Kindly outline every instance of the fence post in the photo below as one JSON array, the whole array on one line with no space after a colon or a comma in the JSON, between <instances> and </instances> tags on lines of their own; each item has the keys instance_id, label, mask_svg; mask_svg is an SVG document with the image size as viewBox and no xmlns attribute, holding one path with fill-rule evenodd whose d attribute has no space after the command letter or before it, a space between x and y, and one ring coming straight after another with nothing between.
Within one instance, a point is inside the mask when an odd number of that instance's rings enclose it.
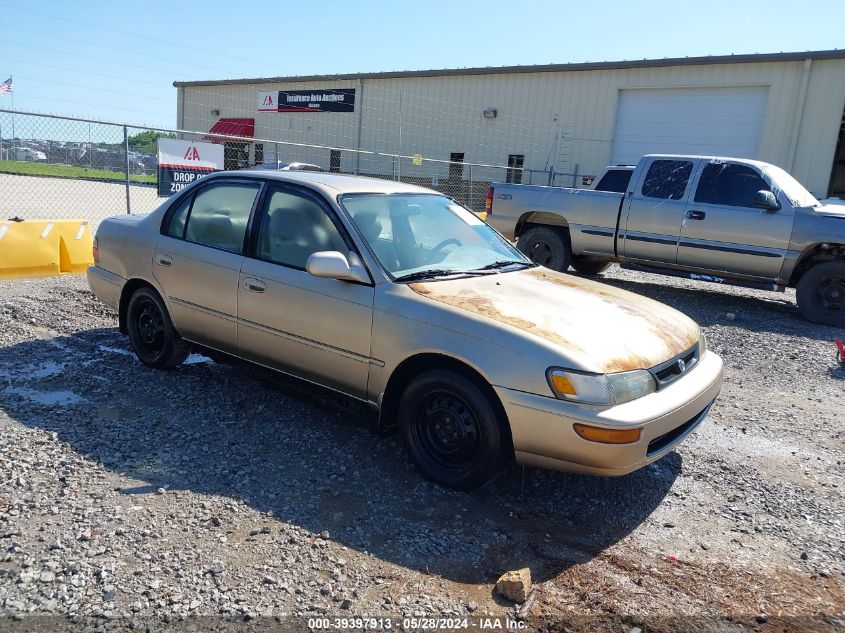
<instances>
[{"instance_id":1,"label":"fence post","mask_svg":"<svg viewBox=\"0 0 845 633\"><path fill-rule=\"evenodd\" d=\"M470 162L469 166L469 189L468 202L470 210L474 209L473 188L473 182L472 165Z\"/></svg>"},{"instance_id":2,"label":"fence post","mask_svg":"<svg viewBox=\"0 0 845 633\"><path fill-rule=\"evenodd\" d=\"M126 210L127 214L131 214L130 193L130 176L129 165L130 167L129 156L128 131L125 125L123 127L124 146L125 168L125 182L126 204Z\"/></svg>"}]
</instances>

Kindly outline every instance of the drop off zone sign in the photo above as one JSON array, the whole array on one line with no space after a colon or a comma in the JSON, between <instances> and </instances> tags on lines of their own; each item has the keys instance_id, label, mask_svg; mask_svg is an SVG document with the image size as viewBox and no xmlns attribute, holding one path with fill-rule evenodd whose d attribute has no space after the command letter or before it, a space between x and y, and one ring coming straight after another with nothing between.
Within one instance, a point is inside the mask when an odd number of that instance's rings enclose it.
<instances>
[{"instance_id":1,"label":"drop off zone sign","mask_svg":"<svg viewBox=\"0 0 845 633\"><path fill-rule=\"evenodd\" d=\"M195 142L173 139L166 139L160 138L158 142L158 195L162 197L168 197L205 175L217 171L224 170L224 148L222 144Z\"/></svg>"}]
</instances>

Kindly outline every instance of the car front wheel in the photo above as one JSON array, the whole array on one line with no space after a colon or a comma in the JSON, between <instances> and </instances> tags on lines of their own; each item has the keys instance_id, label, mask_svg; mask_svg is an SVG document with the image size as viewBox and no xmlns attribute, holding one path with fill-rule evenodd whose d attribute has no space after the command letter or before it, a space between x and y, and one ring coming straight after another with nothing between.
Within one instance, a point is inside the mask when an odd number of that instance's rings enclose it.
<instances>
[{"instance_id":1,"label":"car front wheel","mask_svg":"<svg viewBox=\"0 0 845 633\"><path fill-rule=\"evenodd\" d=\"M836 260L817 264L808 270L801 278L797 286L796 295L799 309L808 320L818 323L841 327L845 327L845 261Z\"/></svg>"},{"instance_id":2,"label":"car front wheel","mask_svg":"<svg viewBox=\"0 0 845 633\"><path fill-rule=\"evenodd\" d=\"M135 291L130 300L127 311L127 326L129 337L136 355L147 366L162 369L171 369L182 363L188 355L190 350L189 345L183 341L174 328L164 303L156 291L148 287L142 287Z\"/></svg>"},{"instance_id":3,"label":"car front wheel","mask_svg":"<svg viewBox=\"0 0 845 633\"><path fill-rule=\"evenodd\" d=\"M406 388L399 405L399 421L404 445L417 466L426 477L446 487L466 490L476 488L490 480L503 466L505 454L505 445L496 410L485 393L471 380L460 374L447 370L431 370L418 375Z\"/></svg>"}]
</instances>

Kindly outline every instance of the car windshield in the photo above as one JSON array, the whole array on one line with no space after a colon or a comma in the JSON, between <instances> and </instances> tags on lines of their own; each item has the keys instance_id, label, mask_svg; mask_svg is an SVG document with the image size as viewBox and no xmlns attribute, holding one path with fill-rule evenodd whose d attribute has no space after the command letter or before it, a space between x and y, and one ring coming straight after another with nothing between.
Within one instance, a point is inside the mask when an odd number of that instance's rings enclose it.
<instances>
[{"instance_id":1,"label":"car windshield","mask_svg":"<svg viewBox=\"0 0 845 633\"><path fill-rule=\"evenodd\" d=\"M780 168L772 165L763 165L761 169L769 176L773 182L786 196L794 207L811 207L818 206L820 203L803 185L787 172Z\"/></svg>"},{"instance_id":2,"label":"car windshield","mask_svg":"<svg viewBox=\"0 0 845 633\"><path fill-rule=\"evenodd\" d=\"M341 202L385 270L396 280L472 272L492 272L512 267L524 267L534 265L476 215L451 199L438 194L349 194L341 197Z\"/></svg>"}]
</instances>

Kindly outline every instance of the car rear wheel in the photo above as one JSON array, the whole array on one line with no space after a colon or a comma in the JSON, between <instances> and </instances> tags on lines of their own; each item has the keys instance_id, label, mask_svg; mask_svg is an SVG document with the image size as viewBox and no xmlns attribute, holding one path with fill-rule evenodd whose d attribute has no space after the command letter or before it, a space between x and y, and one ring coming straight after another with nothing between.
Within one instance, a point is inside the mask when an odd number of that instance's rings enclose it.
<instances>
[{"instance_id":1,"label":"car rear wheel","mask_svg":"<svg viewBox=\"0 0 845 633\"><path fill-rule=\"evenodd\" d=\"M567 270L572 260L571 245L567 234L554 228L543 226L533 226L520 235L516 247L533 262L551 269L563 272Z\"/></svg>"},{"instance_id":2,"label":"car rear wheel","mask_svg":"<svg viewBox=\"0 0 845 633\"><path fill-rule=\"evenodd\" d=\"M574 257L571 263L572 268L579 273L587 275L596 275L602 273L610 267L611 263L605 260L586 257Z\"/></svg>"},{"instance_id":3,"label":"car rear wheel","mask_svg":"<svg viewBox=\"0 0 845 633\"><path fill-rule=\"evenodd\" d=\"M426 477L446 487L466 490L476 488L490 480L503 465L505 444L496 411L486 394L471 380L450 370L432 370L420 374L406 388L399 403L399 420L404 445L417 466Z\"/></svg>"},{"instance_id":4,"label":"car rear wheel","mask_svg":"<svg viewBox=\"0 0 845 633\"><path fill-rule=\"evenodd\" d=\"M818 264L809 269L801 278L797 286L796 295L799 309L808 320L818 323L841 327L845 327L845 261L836 260Z\"/></svg>"},{"instance_id":5,"label":"car rear wheel","mask_svg":"<svg viewBox=\"0 0 845 633\"><path fill-rule=\"evenodd\" d=\"M130 300L127 311L127 326L129 337L136 355L146 366L162 369L171 369L182 363L191 351L189 345L183 341L174 328L162 299L152 288L142 287L135 291Z\"/></svg>"}]
</instances>

